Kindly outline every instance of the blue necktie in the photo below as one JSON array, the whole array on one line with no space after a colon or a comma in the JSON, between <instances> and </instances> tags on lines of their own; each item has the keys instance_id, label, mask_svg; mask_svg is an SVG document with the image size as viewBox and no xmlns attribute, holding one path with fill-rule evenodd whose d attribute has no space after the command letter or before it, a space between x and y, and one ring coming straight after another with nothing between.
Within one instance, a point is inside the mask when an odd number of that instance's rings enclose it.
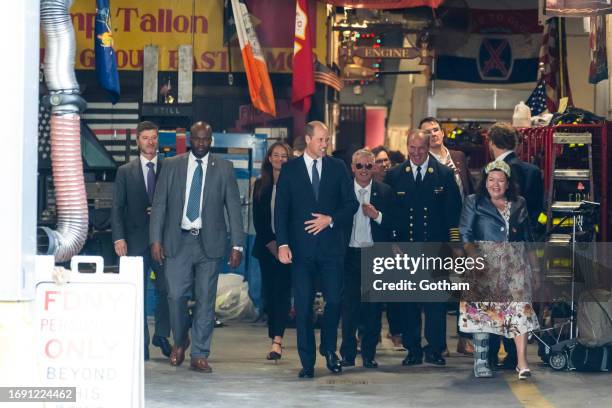
<instances>
[{"instance_id":1,"label":"blue necktie","mask_svg":"<svg viewBox=\"0 0 612 408\"><path fill-rule=\"evenodd\" d=\"M151 203L152 204L155 191L156 177L155 171L154 168L154 164L153 162L149 162L145 165L148 167L147 180L147 194L149 199L149 203Z\"/></svg>"},{"instance_id":2,"label":"blue necktie","mask_svg":"<svg viewBox=\"0 0 612 408\"><path fill-rule=\"evenodd\" d=\"M312 166L312 186L315 198L318 201L319 184L320 180L318 171L317 166L317 160L314 160Z\"/></svg>"},{"instance_id":3,"label":"blue necktie","mask_svg":"<svg viewBox=\"0 0 612 408\"><path fill-rule=\"evenodd\" d=\"M189 220L193 222L195 220L199 217L200 209L200 196L201 192L203 175L202 164L202 160L196 159L197 166L194 171L189 195L187 205L186 215Z\"/></svg>"}]
</instances>

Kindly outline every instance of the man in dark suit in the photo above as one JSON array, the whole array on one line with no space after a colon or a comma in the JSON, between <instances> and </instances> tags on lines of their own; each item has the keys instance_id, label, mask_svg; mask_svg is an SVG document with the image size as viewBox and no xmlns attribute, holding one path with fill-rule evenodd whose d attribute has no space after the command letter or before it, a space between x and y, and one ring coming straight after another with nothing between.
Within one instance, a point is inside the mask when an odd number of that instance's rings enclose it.
<instances>
[{"instance_id":1,"label":"man in dark suit","mask_svg":"<svg viewBox=\"0 0 612 408\"><path fill-rule=\"evenodd\" d=\"M140 154L138 158L119 167L115 178L111 224L114 247L117 256L141 256L143 260L145 303L150 270L155 272L155 287L157 298L157 304L155 308L155 331L152 341L153 345L160 347L163 354L169 357L171 350L168 340L170 329L166 284L163 269L158 263L152 260L149 248L149 221L153 196L156 185L156 180L162 166L162 157L157 155L158 143L158 126L146 120L137 126L137 135L136 140ZM144 353L145 360L149 359L149 343L150 337L147 322L145 304L144 335L145 342Z\"/></svg>"},{"instance_id":2,"label":"man in dark suit","mask_svg":"<svg viewBox=\"0 0 612 408\"><path fill-rule=\"evenodd\" d=\"M473 193L474 189L472 178L469 171L465 154L461 151L448 149L444 144L444 140L445 134L437 119L433 117L426 117L419 122L419 129L430 133L430 154L439 162L453 170L455 180L463 198ZM450 305L457 311L457 331L459 338L457 345L457 352L470 355L474 352L471 341L471 335L460 331L458 323L459 316L458 309L458 302L454 302ZM448 353L448 347L444 353Z\"/></svg>"},{"instance_id":3,"label":"man in dark suit","mask_svg":"<svg viewBox=\"0 0 612 408\"><path fill-rule=\"evenodd\" d=\"M442 164L447 166L453 170L455 179L460 191L462 198L474 192L473 181L468 169L466 155L461 151L448 149L444 144L444 131L435 117L425 117L419 124L419 129L430 133L430 154Z\"/></svg>"},{"instance_id":4,"label":"man in dark suit","mask_svg":"<svg viewBox=\"0 0 612 408\"><path fill-rule=\"evenodd\" d=\"M408 146L409 160L388 171L385 181L395 193L395 214L394 218L395 228L400 242L459 242L458 224L461 211L461 197L451 169L441 164L429 154L430 134L422 131L412 131L408 137ZM408 354L402 364L407 366L421 364L423 360L423 350L421 346L420 330L421 312L425 313L425 334L428 344L425 350L425 362L437 365L446 365L442 354L446 345L446 303L431 302L419 303L413 302L404 304L405 327L403 331L403 342Z\"/></svg>"},{"instance_id":5,"label":"man in dark suit","mask_svg":"<svg viewBox=\"0 0 612 408\"><path fill-rule=\"evenodd\" d=\"M381 329L381 303L361 302L361 249L373 246L375 242L390 242L391 234L390 225L392 221L390 209L392 202L392 190L383 183L373 180L375 169L375 156L370 150L362 149L355 152L352 157L351 167L354 177L353 188L360 204L359 208L353 217L352 229L346 233L349 238L349 246L345 257L344 272L344 283L342 317L342 343L340 349L342 357L341 363L344 367L354 366L357 352L356 331L361 322L361 354L364 368L377 368L378 364L375 359L376 349Z\"/></svg>"},{"instance_id":6,"label":"man in dark suit","mask_svg":"<svg viewBox=\"0 0 612 408\"><path fill-rule=\"evenodd\" d=\"M519 189L519 194L525 198L533 235L540 229L538 218L543 211L544 193L542 174L537 166L520 160L515 152L518 142L518 132L508 123L499 122L491 126L488 131L489 149L495 160L502 160L510 166L513 177L517 182ZM504 348L507 354L502 364L502 368L515 369L517 362L516 345L511 339L503 338ZM491 335L489 341L489 350L492 365L497 365L497 354L501 340L501 336Z\"/></svg>"},{"instance_id":7,"label":"man in dark suit","mask_svg":"<svg viewBox=\"0 0 612 408\"><path fill-rule=\"evenodd\" d=\"M488 132L489 148L495 160L503 160L511 167L512 175L516 179L520 189L519 194L525 198L526 202L532 229L538 229L538 218L543 211L544 197L544 191L542 174L540 170L537 166L523 161L519 159L515 152L518 142L518 133L510 124L501 122L495 124L490 127Z\"/></svg>"},{"instance_id":8,"label":"man in dark suit","mask_svg":"<svg viewBox=\"0 0 612 408\"><path fill-rule=\"evenodd\" d=\"M314 281L318 276L326 303L321 332L320 353L325 356L328 369L334 373L339 373L343 370L336 354L337 342L337 329L341 313L341 303L343 260L347 244L345 234L346 228L351 228L353 216L359 205L346 167L342 161L326 156L329 139L328 128L321 122L315 121L306 125L305 134L306 148L302 157L288 162L283 165L277 185L275 208L275 223L279 260L283 263L293 263L293 287L296 316L298 350L302 366L299 378L313 378L316 355L316 347L313 322Z\"/></svg>"},{"instance_id":9,"label":"man in dark suit","mask_svg":"<svg viewBox=\"0 0 612 408\"><path fill-rule=\"evenodd\" d=\"M212 128L205 122L196 122L190 129L191 151L165 160L164 165L156 190L152 209L150 233L151 251L153 258L165 266L170 312L170 320L175 342L170 358L170 365L179 366L184 360L185 350L189 347L187 302L195 291L196 304L192 324L191 369L201 372L212 372L208 359L214 324L214 310L217 286L219 260L225 253L228 228L232 247L229 262L233 269L240 264L244 238L239 192L232 163L209 153L212 142ZM229 229L226 224L224 213L228 215Z\"/></svg>"}]
</instances>

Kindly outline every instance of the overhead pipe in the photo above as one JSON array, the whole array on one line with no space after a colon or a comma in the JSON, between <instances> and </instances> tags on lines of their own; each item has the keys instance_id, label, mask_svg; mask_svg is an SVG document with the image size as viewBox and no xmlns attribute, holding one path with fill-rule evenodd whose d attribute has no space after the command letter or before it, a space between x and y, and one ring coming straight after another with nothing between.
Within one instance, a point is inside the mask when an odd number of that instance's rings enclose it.
<instances>
[{"instance_id":1,"label":"overhead pipe","mask_svg":"<svg viewBox=\"0 0 612 408\"><path fill-rule=\"evenodd\" d=\"M44 227L39 228L48 239L46 254L53 255L58 263L65 262L80 252L87 238L88 226L88 211L81 153L80 134L80 113L86 109L86 103L81 97L74 69L76 49L75 35L69 12L73 0L42 0L40 16L46 44L44 69L45 79L49 94L43 98L43 103L51 107L51 151L52 169L56 200L57 230Z\"/></svg>"}]
</instances>

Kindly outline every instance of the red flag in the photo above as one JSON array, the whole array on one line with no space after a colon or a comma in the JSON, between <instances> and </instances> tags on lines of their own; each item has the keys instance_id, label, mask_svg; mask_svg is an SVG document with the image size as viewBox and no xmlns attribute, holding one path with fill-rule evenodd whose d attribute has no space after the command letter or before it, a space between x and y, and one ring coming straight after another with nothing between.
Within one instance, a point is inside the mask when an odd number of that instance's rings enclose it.
<instances>
[{"instance_id":1,"label":"red flag","mask_svg":"<svg viewBox=\"0 0 612 408\"><path fill-rule=\"evenodd\" d=\"M292 103L303 112L309 112L311 105L311 97L314 93L315 89L313 68L314 64L312 49L312 45L311 20L309 14L308 0L296 0L295 34L294 39L293 69L292 86Z\"/></svg>"}]
</instances>

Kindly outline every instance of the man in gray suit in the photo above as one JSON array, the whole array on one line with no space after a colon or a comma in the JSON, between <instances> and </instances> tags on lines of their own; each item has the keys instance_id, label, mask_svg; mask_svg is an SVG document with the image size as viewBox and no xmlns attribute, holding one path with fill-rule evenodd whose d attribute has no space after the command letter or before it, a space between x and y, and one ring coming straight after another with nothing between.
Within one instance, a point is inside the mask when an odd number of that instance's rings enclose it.
<instances>
[{"instance_id":1,"label":"man in gray suit","mask_svg":"<svg viewBox=\"0 0 612 408\"><path fill-rule=\"evenodd\" d=\"M162 158L157 154L158 142L158 127L154 123L146 121L140 123L137 128L137 143L140 153L138 158L118 168L115 181L111 223L115 253L119 256L141 256L143 260L145 303L144 336L145 340L144 355L146 361L149 357L149 333L146 316L146 294L150 269L155 272L155 286L157 297L157 304L155 308L155 331L152 342L156 346L161 348L162 353L168 357L171 351L171 347L168 340L170 329L166 284L163 269L158 263L152 260L149 248L149 220L157 175L160 171L162 164Z\"/></svg>"},{"instance_id":2,"label":"man in gray suit","mask_svg":"<svg viewBox=\"0 0 612 408\"><path fill-rule=\"evenodd\" d=\"M197 122L191 126L190 142L192 151L166 160L155 193L151 218L150 238L152 255L155 260L165 265L170 311L170 320L175 342L170 358L170 365L179 366L184 360L185 350L189 347L187 302L195 288L196 303L192 327L191 369L201 372L212 372L208 359L214 324L214 311L218 273L218 262L225 253L227 229L224 215L227 211L232 249L229 260L230 267L235 268L240 264L244 238L239 191L232 163L209 153L212 142L212 128L205 122Z\"/></svg>"}]
</instances>

